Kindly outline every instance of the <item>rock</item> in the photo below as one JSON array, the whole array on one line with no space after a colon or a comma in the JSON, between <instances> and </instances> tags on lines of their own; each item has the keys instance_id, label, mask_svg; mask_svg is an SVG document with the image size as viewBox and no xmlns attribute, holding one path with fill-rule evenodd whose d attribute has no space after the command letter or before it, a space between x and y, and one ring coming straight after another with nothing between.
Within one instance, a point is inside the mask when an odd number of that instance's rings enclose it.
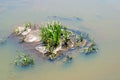
<instances>
[{"instance_id":1,"label":"rock","mask_svg":"<svg viewBox=\"0 0 120 80\"><path fill-rule=\"evenodd\" d=\"M21 33L23 36L24 36L28 34L29 32L30 34L31 29L29 28L27 29L25 29L27 30Z\"/></svg>"},{"instance_id":2,"label":"rock","mask_svg":"<svg viewBox=\"0 0 120 80\"><path fill-rule=\"evenodd\" d=\"M15 28L15 33L19 35L20 34L25 30L25 27L23 26L17 26L19 27Z\"/></svg>"},{"instance_id":3,"label":"rock","mask_svg":"<svg viewBox=\"0 0 120 80\"><path fill-rule=\"evenodd\" d=\"M90 47L94 45L94 44L95 43L91 42L87 44L87 47Z\"/></svg>"},{"instance_id":4,"label":"rock","mask_svg":"<svg viewBox=\"0 0 120 80\"><path fill-rule=\"evenodd\" d=\"M81 47L85 47L87 43L87 40L83 39L83 41L81 43Z\"/></svg>"},{"instance_id":5,"label":"rock","mask_svg":"<svg viewBox=\"0 0 120 80\"><path fill-rule=\"evenodd\" d=\"M62 51L61 46L58 46L53 52L55 54L57 54L61 49Z\"/></svg>"},{"instance_id":6,"label":"rock","mask_svg":"<svg viewBox=\"0 0 120 80\"><path fill-rule=\"evenodd\" d=\"M47 50L45 46L39 45L35 47L35 49L44 55L46 52L47 54Z\"/></svg>"},{"instance_id":7,"label":"rock","mask_svg":"<svg viewBox=\"0 0 120 80\"><path fill-rule=\"evenodd\" d=\"M66 44L68 44L68 48L73 48L74 46L74 42L70 41Z\"/></svg>"},{"instance_id":8,"label":"rock","mask_svg":"<svg viewBox=\"0 0 120 80\"><path fill-rule=\"evenodd\" d=\"M28 35L27 34L24 40L26 42L39 42L41 39L39 30L35 30L31 31Z\"/></svg>"}]
</instances>

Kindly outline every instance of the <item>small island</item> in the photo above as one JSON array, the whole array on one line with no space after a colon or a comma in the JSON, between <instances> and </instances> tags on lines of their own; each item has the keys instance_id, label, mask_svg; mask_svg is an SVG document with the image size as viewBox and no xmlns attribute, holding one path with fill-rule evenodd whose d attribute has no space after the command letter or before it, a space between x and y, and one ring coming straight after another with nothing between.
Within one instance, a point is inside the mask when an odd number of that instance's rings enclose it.
<instances>
[{"instance_id":1,"label":"small island","mask_svg":"<svg viewBox=\"0 0 120 80\"><path fill-rule=\"evenodd\" d=\"M70 62L73 58L68 53L66 54L64 53L70 50L81 49L83 54L88 55L92 53L97 53L98 47L97 49L96 44L94 40L90 38L88 34L83 32L79 31L72 30L63 25L58 21L52 21L54 22L50 22L42 26L34 24L28 23L18 26L15 28L14 33L16 36L17 38L18 36L21 43L26 43L30 44L29 43L34 45L36 43L38 44L33 48L40 54L42 54L42 57L46 58L48 60L53 61L57 60L61 56L65 58L64 62ZM33 59L32 62L33 64Z\"/></svg>"}]
</instances>

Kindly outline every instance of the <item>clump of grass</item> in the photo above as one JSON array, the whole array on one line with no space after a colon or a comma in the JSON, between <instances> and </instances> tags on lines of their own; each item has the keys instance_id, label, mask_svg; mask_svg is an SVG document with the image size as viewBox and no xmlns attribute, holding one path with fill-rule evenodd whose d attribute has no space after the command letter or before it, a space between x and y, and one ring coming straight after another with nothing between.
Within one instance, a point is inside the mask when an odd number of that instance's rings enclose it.
<instances>
[{"instance_id":1,"label":"clump of grass","mask_svg":"<svg viewBox=\"0 0 120 80\"><path fill-rule=\"evenodd\" d=\"M51 52L60 44L61 32L62 25L57 21L50 23L43 27L42 26L41 32L42 40L45 45L47 45L47 49Z\"/></svg>"},{"instance_id":2,"label":"clump of grass","mask_svg":"<svg viewBox=\"0 0 120 80\"><path fill-rule=\"evenodd\" d=\"M87 54L96 53L98 49L96 44L94 40L91 40L90 46L88 46L88 47L84 49L84 53Z\"/></svg>"},{"instance_id":3,"label":"clump of grass","mask_svg":"<svg viewBox=\"0 0 120 80\"><path fill-rule=\"evenodd\" d=\"M61 23L58 22L58 21L54 21L56 22L49 23L41 28L41 35L43 44L46 45L46 49L47 48L49 52L48 51L49 55L47 53L48 58L52 60L56 58L56 57L55 53L52 52L61 44L63 45L61 46L67 47L68 46L68 42L71 40L69 38L71 34L71 32L67 30L67 28L62 26Z\"/></svg>"},{"instance_id":4,"label":"clump of grass","mask_svg":"<svg viewBox=\"0 0 120 80\"><path fill-rule=\"evenodd\" d=\"M33 65L34 64L34 60L33 57L29 56L25 54L21 55L16 56L15 62L14 60L15 65L20 66L24 66Z\"/></svg>"},{"instance_id":5,"label":"clump of grass","mask_svg":"<svg viewBox=\"0 0 120 80\"><path fill-rule=\"evenodd\" d=\"M58 46L61 46L61 48L65 48L67 49L71 48L72 44L74 47L80 47L84 45L84 53L88 54L91 53L95 52L97 50L96 45L94 41L91 41L91 39L89 39L89 35L84 33L80 33L79 35L74 34L68 29L60 24L58 21L54 21L56 22L49 23L41 28L41 35L43 44L47 47L45 48L49 51L46 53L47 58L51 60L54 60L56 57L56 53L54 53L54 50L57 49ZM89 47L85 45L87 45L89 41L90 44L91 42L91 45ZM70 38L74 35L75 35L75 38ZM88 40L88 42L87 42L86 40ZM86 41L85 44L84 41Z\"/></svg>"}]
</instances>

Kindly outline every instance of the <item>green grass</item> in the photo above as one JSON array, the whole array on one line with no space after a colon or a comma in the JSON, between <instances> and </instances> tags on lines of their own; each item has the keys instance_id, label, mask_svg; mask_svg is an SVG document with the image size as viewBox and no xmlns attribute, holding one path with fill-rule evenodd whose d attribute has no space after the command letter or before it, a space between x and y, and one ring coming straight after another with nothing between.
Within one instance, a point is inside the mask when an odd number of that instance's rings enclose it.
<instances>
[{"instance_id":1,"label":"green grass","mask_svg":"<svg viewBox=\"0 0 120 80\"><path fill-rule=\"evenodd\" d=\"M33 57L29 56L25 54L21 55L16 56L16 60L15 58L14 63L18 66L27 66L31 64L34 64L34 60Z\"/></svg>"},{"instance_id":2,"label":"green grass","mask_svg":"<svg viewBox=\"0 0 120 80\"><path fill-rule=\"evenodd\" d=\"M52 52L60 45L62 48L69 48L70 43L72 42L71 40L71 36L74 35L71 31L62 25L57 21L53 22L47 24L41 28L41 35L43 44L45 45L48 51L47 57L51 59L52 60L56 57L55 53ZM78 35L75 35L75 39L76 41L74 43L76 47L81 47L81 43L82 43L84 39L88 39L88 37L89 39L88 34L82 34ZM85 48L85 53L91 53L96 51L96 49L95 42L93 41L89 41L92 42L92 45L90 46L86 49Z\"/></svg>"},{"instance_id":3,"label":"green grass","mask_svg":"<svg viewBox=\"0 0 120 80\"><path fill-rule=\"evenodd\" d=\"M61 32L62 25L57 21L55 22L50 23L43 27L42 26L41 33L43 43L47 45L47 49L51 52L60 44Z\"/></svg>"},{"instance_id":4,"label":"green grass","mask_svg":"<svg viewBox=\"0 0 120 80\"><path fill-rule=\"evenodd\" d=\"M57 48L57 47L62 45L62 47L66 47L70 44L67 43L70 41L70 35L71 35L73 34L69 31L68 30L67 28L62 25L61 24L60 22L56 21L54 22L49 23L41 28L41 35L43 44L45 45L48 51L49 55L47 57L52 60L54 60L56 57L55 53L52 52Z\"/></svg>"}]
</instances>

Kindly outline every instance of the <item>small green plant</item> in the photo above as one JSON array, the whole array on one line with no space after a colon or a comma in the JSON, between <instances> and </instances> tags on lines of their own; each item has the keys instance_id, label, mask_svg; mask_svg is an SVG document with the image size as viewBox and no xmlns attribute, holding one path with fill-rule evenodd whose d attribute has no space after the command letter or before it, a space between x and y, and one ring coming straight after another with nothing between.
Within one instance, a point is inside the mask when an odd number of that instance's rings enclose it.
<instances>
[{"instance_id":1,"label":"small green plant","mask_svg":"<svg viewBox=\"0 0 120 80\"><path fill-rule=\"evenodd\" d=\"M82 35L81 34L78 36L76 36L75 46L78 47L80 47L82 42L84 39Z\"/></svg>"},{"instance_id":2,"label":"small green plant","mask_svg":"<svg viewBox=\"0 0 120 80\"><path fill-rule=\"evenodd\" d=\"M18 35L19 35L23 32L32 27L32 24L29 22L26 23L22 26L18 26L18 27L14 29L14 32Z\"/></svg>"},{"instance_id":3,"label":"small green plant","mask_svg":"<svg viewBox=\"0 0 120 80\"><path fill-rule=\"evenodd\" d=\"M94 40L91 40L91 42L87 48L85 49L84 50L85 55L86 54L95 53L97 52L98 48L97 48Z\"/></svg>"},{"instance_id":4,"label":"small green plant","mask_svg":"<svg viewBox=\"0 0 120 80\"><path fill-rule=\"evenodd\" d=\"M15 29L14 31L17 35L18 34L20 33L19 29Z\"/></svg>"},{"instance_id":5,"label":"small green plant","mask_svg":"<svg viewBox=\"0 0 120 80\"><path fill-rule=\"evenodd\" d=\"M47 57L49 60L54 60L56 58L56 54L53 53Z\"/></svg>"},{"instance_id":6,"label":"small green plant","mask_svg":"<svg viewBox=\"0 0 120 80\"><path fill-rule=\"evenodd\" d=\"M84 48L84 53L87 54L96 53L97 51L97 47L93 46L89 47L85 49Z\"/></svg>"},{"instance_id":7,"label":"small green plant","mask_svg":"<svg viewBox=\"0 0 120 80\"><path fill-rule=\"evenodd\" d=\"M52 52L58 47L58 45L62 44L62 46L67 47L69 44L70 39L70 35L73 34L71 32L67 30L67 28L62 26L58 21L56 21L51 23L50 23L45 26L41 28L41 35L43 44L45 44L47 49L48 49L49 53L49 56L47 56L51 59L54 59L56 57L55 53Z\"/></svg>"},{"instance_id":8,"label":"small green plant","mask_svg":"<svg viewBox=\"0 0 120 80\"><path fill-rule=\"evenodd\" d=\"M29 28L33 27L32 26L31 22L28 22L24 24L25 28L25 29Z\"/></svg>"},{"instance_id":9,"label":"small green plant","mask_svg":"<svg viewBox=\"0 0 120 80\"><path fill-rule=\"evenodd\" d=\"M70 36L72 33L71 32L66 29L68 28L63 28L62 30L61 37L62 41L62 45L63 47L67 47L68 45L69 40L70 42Z\"/></svg>"},{"instance_id":10,"label":"small green plant","mask_svg":"<svg viewBox=\"0 0 120 80\"><path fill-rule=\"evenodd\" d=\"M15 60L15 62L14 60L15 65L26 66L30 65L31 63L31 65L34 64L34 60L33 57L29 56L25 54L21 55L18 55Z\"/></svg>"}]
</instances>

